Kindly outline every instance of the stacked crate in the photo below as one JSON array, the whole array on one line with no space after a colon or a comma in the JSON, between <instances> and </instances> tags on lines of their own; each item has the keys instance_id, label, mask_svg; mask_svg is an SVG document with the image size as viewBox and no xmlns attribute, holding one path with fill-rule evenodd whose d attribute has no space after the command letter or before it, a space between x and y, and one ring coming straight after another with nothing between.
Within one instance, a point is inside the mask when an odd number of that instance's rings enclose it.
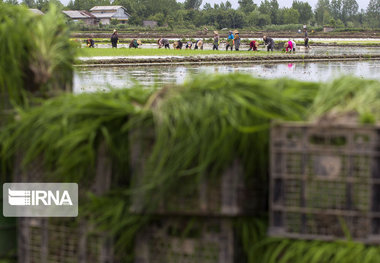
<instances>
[{"instance_id":1,"label":"stacked crate","mask_svg":"<svg viewBox=\"0 0 380 263\"><path fill-rule=\"evenodd\" d=\"M322 126L315 124L297 124L285 123L272 125L271 134L271 166L270 189L270 235L277 236L308 239L330 240L350 238L368 243L380 243L380 128L372 126L334 125Z\"/></svg>"},{"instance_id":2,"label":"stacked crate","mask_svg":"<svg viewBox=\"0 0 380 263\"><path fill-rule=\"evenodd\" d=\"M135 243L135 263L191 263L195 262L214 263L223 263L244 262L244 257L233 224L233 220L240 216L252 215L264 209L265 203L263 199L265 189L262 182L250 185L246 184L243 167L237 158L221 175L214 178L207 177L197 182L195 189L191 192L179 186L176 192L164 197L159 203L157 208L152 212L154 220L143 228L137 235ZM137 132L131 135L132 152L131 159L132 173L136 180L141 181L144 175L144 168L154 145L154 139L152 134L141 132ZM136 194L133 199L132 211L138 214L144 212L144 194ZM184 178L181 185L193 184L195 183Z\"/></svg>"},{"instance_id":3,"label":"stacked crate","mask_svg":"<svg viewBox=\"0 0 380 263\"><path fill-rule=\"evenodd\" d=\"M113 256L112 241L110 237L105 233L97 231L90 224L84 220L75 218L26 218L18 218L18 262L23 263L66 263L70 262L87 263L110 263L115 261ZM105 145L101 144L98 151L96 173L94 183L90 186L85 186L79 183L79 197L83 197L86 192L90 190L94 194L100 195L104 193L110 188L112 175L111 161L108 156ZM51 178L47 177L43 167L41 158L28 165L28 169L24 170L20 168L23 159L22 155L18 155L15 162L14 175L15 182L60 182L57 178Z\"/></svg>"}]
</instances>

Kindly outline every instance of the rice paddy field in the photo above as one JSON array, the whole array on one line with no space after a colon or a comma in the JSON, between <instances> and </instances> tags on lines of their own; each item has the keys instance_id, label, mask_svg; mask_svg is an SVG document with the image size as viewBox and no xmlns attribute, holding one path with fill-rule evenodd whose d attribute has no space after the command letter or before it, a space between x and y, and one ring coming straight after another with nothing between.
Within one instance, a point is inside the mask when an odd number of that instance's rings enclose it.
<instances>
[{"instance_id":1,"label":"rice paddy field","mask_svg":"<svg viewBox=\"0 0 380 263\"><path fill-rule=\"evenodd\" d=\"M222 74L237 73L246 73L253 76L266 79L286 77L292 79L308 81L326 81L346 75L356 76L362 78L375 79L380 80L380 63L377 61L343 61L339 62L324 62L302 63L289 63L263 64L255 63L239 65L240 64L220 65L157 66L143 67L145 66L133 67L76 67L75 72L73 89L75 93L90 92L112 88L126 88L131 87L137 82L141 83L144 87L148 88L157 85L161 86L172 83L181 84L186 80L194 76L205 73L210 74L218 73Z\"/></svg>"}]
</instances>

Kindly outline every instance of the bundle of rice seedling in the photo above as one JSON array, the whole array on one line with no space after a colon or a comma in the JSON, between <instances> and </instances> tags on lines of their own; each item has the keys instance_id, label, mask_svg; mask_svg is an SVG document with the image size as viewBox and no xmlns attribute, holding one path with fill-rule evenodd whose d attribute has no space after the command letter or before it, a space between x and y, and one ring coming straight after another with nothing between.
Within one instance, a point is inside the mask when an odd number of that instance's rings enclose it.
<instances>
[{"instance_id":1,"label":"bundle of rice seedling","mask_svg":"<svg viewBox=\"0 0 380 263\"><path fill-rule=\"evenodd\" d=\"M32 96L36 96L43 97L53 90L67 90L71 88L72 78L72 65L74 61L75 49L70 43L68 30L64 18L54 6L51 6L50 11L43 16L36 16L24 6L16 6L0 3L0 37L2 40L0 44L0 89L0 109L10 108L12 102L22 106L27 106L27 97Z\"/></svg>"},{"instance_id":2,"label":"bundle of rice seedling","mask_svg":"<svg viewBox=\"0 0 380 263\"><path fill-rule=\"evenodd\" d=\"M374 123L380 121L380 85L378 81L374 80L365 80L352 77L344 77L331 82L322 84L320 89L315 98L313 105L311 105L309 112L309 119L314 120L320 119L324 117L331 121L343 123L353 122L356 123Z\"/></svg>"}]
</instances>

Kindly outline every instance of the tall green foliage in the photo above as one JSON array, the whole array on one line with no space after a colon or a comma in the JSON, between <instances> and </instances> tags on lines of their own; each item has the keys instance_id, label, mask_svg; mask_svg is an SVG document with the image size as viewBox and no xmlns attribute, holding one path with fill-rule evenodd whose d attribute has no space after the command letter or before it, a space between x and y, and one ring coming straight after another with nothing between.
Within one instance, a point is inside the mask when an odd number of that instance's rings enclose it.
<instances>
[{"instance_id":1,"label":"tall green foliage","mask_svg":"<svg viewBox=\"0 0 380 263\"><path fill-rule=\"evenodd\" d=\"M133 184L116 184L107 196L93 197L83 212L92 218L97 225L114 235L119 252L131 251L135 234L150 219L158 204L169 196L175 199L176 193L194 189L202 178L216 178L236 159L244 166L245 178L262 178L260 186L267 189L269 128L271 120L302 121L332 112L356 112L379 119L379 82L352 78L343 78L330 83L311 83L285 79L273 80L256 79L244 74L217 76L201 76L180 86L169 86L154 92L137 87L131 89L100 93L76 95L66 95L50 99L34 109L20 110L18 120L0 130L0 161L8 164L20 150L25 154L24 167L41 156L49 176L53 176L61 181L92 182L99 145L105 142L114 162L123 165L121 178ZM351 242L312 242L270 238L266 237L266 225L262 219L240 218L235 224L250 263L295 262L324 262L328 263L347 262L374 262L380 249ZM144 176L135 181L130 172L131 133L148 134L148 144L152 142L145 164ZM142 209L145 214L137 215L132 212L133 198L137 194L143 198Z\"/></svg>"},{"instance_id":2,"label":"tall green foliage","mask_svg":"<svg viewBox=\"0 0 380 263\"><path fill-rule=\"evenodd\" d=\"M0 13L0 37L2 40L0 44L0 88L0 97L3 102L10 100L19 105L26 105L27 101L26 98L31 95L46 96L53 90L65 90L70 89L72 81L72 65L74 61L75 49L69 40L69 33L63 17L53 6L45 16L37 16L24 7L1 4ZM4 108L5 103L1 103L0 107Z\"/></svg>"}]
</instances>

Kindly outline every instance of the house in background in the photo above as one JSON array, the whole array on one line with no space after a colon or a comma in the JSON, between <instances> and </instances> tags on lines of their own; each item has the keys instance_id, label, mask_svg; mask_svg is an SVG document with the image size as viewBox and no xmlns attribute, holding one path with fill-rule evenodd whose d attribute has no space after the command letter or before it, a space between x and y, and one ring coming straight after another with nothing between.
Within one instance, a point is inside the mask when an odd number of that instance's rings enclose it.
<instances>
[{"instance_id":1,"label":"house in background","mask_svg":"<svg viewBox=\"0 0 380 263\"><path fill-rule=\"evenodd\" d=\"M44 15L44 13L38 9L29 9L30 11L37 15Z\"/></svg>"},{"instance_id":2,"label":"house in background","mask_svg":"<svg viewBox=\"0 0 380 263\"><path fill-rule=\"evenodd\" d=\"M69 10L65 11L62 11L70 20L74 22L83 21L85 24L90 25L96 25L98 22L97 18L94 15L87 11Z\"/></svg>"},{"instance_id":3,"label":"house in background","mask_svg":"<svg viewBox=\"0 0 380 263\"><path fill-rule=\"evenodd\" d=\"M122 24L127 23L130 16L127 12L126 8L125 8L121 6L96 6L90 9L91 14L95 16L98 19L99 23L106 25L110 24L111 20L114 19L118 20L118 23Z\"/></svg>"}]
</instances>

